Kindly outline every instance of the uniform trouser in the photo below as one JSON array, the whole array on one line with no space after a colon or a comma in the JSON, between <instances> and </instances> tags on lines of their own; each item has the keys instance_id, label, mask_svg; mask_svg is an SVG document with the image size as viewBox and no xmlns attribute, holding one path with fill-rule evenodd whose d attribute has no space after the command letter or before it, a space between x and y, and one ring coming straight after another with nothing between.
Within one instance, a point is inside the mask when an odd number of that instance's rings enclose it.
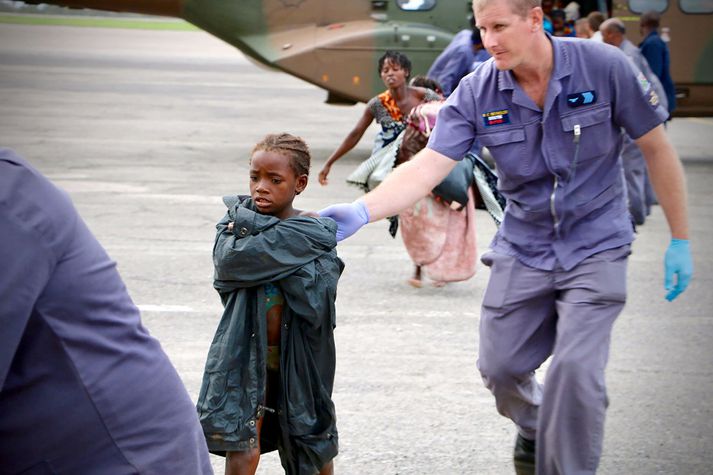
<instances>
[{"instance_id":1,"label":"uniform trouser","mask_svg":"<svg viewBox=\"0 0 713 475\"><path fill-rule=\"evenodd\" d=\"M648 175L645 161L638 149L632 156L623 156L623 165L628 197L629 209L634 221L638 225L643 225L647 216L650 211L650 203L647 201L651 198L647 194Z\"/></svg>"},{"instance_id":2,"label":"uniform trouser","mask_svg":"<svg viewBox=\"0 0 713 475\"><path fill-rule=\"evenodd\" d=\"M483 263L491 268L490 279L483 300L480 325L479 368L485 384L495 396L498 412L514 421L523 437L536 440L536 462L538 474L590 474L595 472L601 455L605 410L608 404L604 377L613 323L624 306L626 295L626 263L630 249L628 245L591 256L571 270L542 271L524 265L515 258L494 252L486 253L482 258ZM535 380L534 372L552 354L552 358L543 386Z\"/></svg>"}]
</instances>

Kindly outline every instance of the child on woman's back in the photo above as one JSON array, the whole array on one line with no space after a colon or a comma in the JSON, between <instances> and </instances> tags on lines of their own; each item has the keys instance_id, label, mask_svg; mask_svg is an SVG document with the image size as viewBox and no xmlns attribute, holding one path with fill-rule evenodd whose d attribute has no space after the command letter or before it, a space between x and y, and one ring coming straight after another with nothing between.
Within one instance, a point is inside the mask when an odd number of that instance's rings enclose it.
<instances>
[{"instance_id":1,"label":"child on woman's back","mask_svg":"<svg viewBox=\"0 0 713 475\"><path fill-rule=\"evenodd\" d=\"M287 134L267 135L253 150L250 162L250 196L230 196L223 198L229 211L218 224L213 254L215 273L214 285L223 300L224 312L209 351L197 407L210 452L226 455L226 474L254 474L261 454L277 449L286 474L331 474L338 447L335 411L331 396L336 362L334 340L336 284L344 266L336 254L336 225L333 220L309 216L293 207L293 199L307 186L310 161L309 149L300 138Z\"/></svg>"}]
</instances>

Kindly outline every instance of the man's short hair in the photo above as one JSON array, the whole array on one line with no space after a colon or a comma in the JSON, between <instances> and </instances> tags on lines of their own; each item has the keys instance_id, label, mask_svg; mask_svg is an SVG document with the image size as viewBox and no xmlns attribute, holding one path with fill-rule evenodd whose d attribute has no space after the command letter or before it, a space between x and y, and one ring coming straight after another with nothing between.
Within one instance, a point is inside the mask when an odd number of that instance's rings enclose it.
<instances>
[{"instance_id":1,"label":"man's short hair","mask_svg":"<svg viewBox=\"0 0 713 475\"><path fill-rule=\"evenodd\" d=\"M591 11L587 16L587 20L589 21L590 29L594 32L599 31L600 26L604 22L605 18L601 12L597 11Z\"/></svg>"},{"instance_id":2,"label":"man's short hair","mask_svg":"<svg viewBox=\"0 0 713 475\"><path fill-rule=\"evenodd\" d=\"M531 9L537 7L541 7L541 0L507 0L510 5L513 12L524 18L527 16ZM495 0L473 0L473 9L476 14L477 19L477 13Z\"/></svg>"},{"instance_id":3,"label":"man's short hair","mask_svg":"<svg viewBox=\"0 0 713 475\"><path fill-rule=\"evenodd\" d=\"M610 18L602 23L600 29L607 31L615 32L622 35L626 35L626 29L625 25L621 19L617 18Z\"/></svg>"},{"instance_id":4,"label":"man's short hair","mask_svg":"<svg viewBox=\"0 0 713 475\"><path fill-rule=\"evenodd\" d=\"M640 20L640 25L644 27L648 27L652 29L658 29L660 25L660 16L658 12L654 11L647 11L641 15Z\"/></svg>"}]
</instances>

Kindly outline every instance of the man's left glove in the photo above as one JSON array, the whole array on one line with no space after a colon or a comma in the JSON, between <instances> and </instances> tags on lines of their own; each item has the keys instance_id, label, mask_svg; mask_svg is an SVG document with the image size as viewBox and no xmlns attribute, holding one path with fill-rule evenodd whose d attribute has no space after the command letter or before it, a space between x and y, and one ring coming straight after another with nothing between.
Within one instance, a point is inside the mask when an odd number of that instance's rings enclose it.
<instances>
[{"instance_id":1,"label":"man's left glove","mask_svg":"<svg viewBox=\"0 0 713 475\"><path fill-rule=\"evenodd\" d=\"M362 227L369 222L369 214L365 204L362 200L358 200L352 203L344 203L332 205L319 211L319 215L323 217L329 217L336 221L338 228L336 233L336 237L338 242L352 235Z\"/></svg>"},{"instance_id":2,"label":"man's left glove","mask_svg":"<svg viewBox=\"0 0 713 475\"><path fill-rule=\"evenodd\" d=\"M693 265L690 250L689 241L680 239L672 239L670 244L666 252L664 261L665 269L665 290L668 291L666 298L668 301L672 301L681 293L685 290L689 283L693 272Z\"/></svg>"}]
</instances>

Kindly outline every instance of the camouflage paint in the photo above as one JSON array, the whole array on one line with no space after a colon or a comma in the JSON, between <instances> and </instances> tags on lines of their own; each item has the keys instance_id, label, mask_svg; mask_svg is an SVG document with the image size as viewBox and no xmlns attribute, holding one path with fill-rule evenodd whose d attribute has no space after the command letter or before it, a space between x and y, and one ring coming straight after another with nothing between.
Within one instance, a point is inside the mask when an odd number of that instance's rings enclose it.
<instances>
[{"instance_id":1,"label":"camouflage paint","mask_svg":"<svg viewBox=\"0 0 713 475\"><path fill-rule=\"evenodd\" d=\"M713 84L713 33L711 36L698 58L698 62L696 64L693 81L702 83ZM710 28L713 28L712 24Z\"/></svg>"},{"instance_id":2,"label":"camouflage paint","mask_svg":"<svg viewBox=\"0 0 713 475\"><path fill-rule=\"evenodd\" d=\"M58 0L28 0L29 3L43 3L181 17L232 45L262 64L277 68L318 86L340 97L356 101L366 101L385 89L377 69L377 60L388 48L406 53L413 63L413 74L423 74L457 31L468 27L470 0L436 0L434 8L427 11L405 11L399 8L397 0ZM679 10L679 0L668 0L668 7L662 16L662 26L670 28L672 76L677 87L688 96L680 101L676 115L713 115L713 14L685 14ZM627 0L616 0L613 13L627 23L627 35L636 45L640 41L638 14L629 10Z\"/></svg>"}]
</instances>

